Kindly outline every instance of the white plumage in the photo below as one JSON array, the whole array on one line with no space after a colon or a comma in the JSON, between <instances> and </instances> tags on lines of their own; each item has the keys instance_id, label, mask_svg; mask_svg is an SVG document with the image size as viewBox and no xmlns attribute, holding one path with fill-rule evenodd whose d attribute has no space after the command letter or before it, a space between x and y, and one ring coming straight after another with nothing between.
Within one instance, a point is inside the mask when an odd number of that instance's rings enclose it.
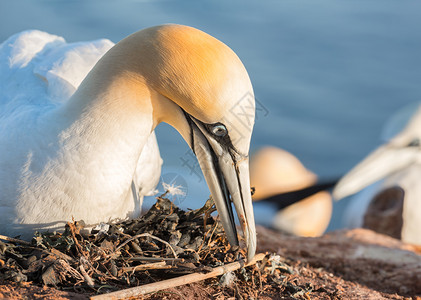
<instances>
[{"instance_id":1,"label":"white plumage","mask_svg":"<svg viewBox=\"0 0 421 300\"><path fill-rule=\"evenodd\" d=\"M132 186L124 202L112 204L113 200L120 198L118 193L126 193L126 190L111 190L109 182L116 182L121 174L115 169L92 163L91 156L104 155L104 159L111 160L120 154L95 152L91 151L95 146L94 142L83 145L80 141L84 133L76 126L70 128L65 115L61 118L53 118L48 124L41 117L55 111L72 96L82 81L97 62L114 44L110 41L105 39L90 42L66 43L63 38L40 31L32 30L14 35L0 45L0 51L0 169L1 193L0 221L3 234L21 234L25 232L30 235L33 230L61 228L72 216L80 219L91 220L95 223L119 218L134 217L139 215L144 195L151 195L159 179L162 162L154 133L150 135L137 162L136 172L133 177ZM47 214L63 222L43 223L38 224L39 217ZM92 176L84 177L77 173L79 168L90 169ZM50 208L56 207L51 202L61 198L63 210L59 211ZM69 157L65 152L71 148L79 149L80 154ZM26 199L16 207L17 198ZM90 203L86 203L86 198L90 198ZM62 132L57 140L58 131ZM92 193L84 196L80 193ZM25 225L16 225L24 221ZM81 146L87 150L81 151ZM89 190L83 187L90 186ZM77 203L78 199L83 202Z\"/></svg>"}]
</instances>

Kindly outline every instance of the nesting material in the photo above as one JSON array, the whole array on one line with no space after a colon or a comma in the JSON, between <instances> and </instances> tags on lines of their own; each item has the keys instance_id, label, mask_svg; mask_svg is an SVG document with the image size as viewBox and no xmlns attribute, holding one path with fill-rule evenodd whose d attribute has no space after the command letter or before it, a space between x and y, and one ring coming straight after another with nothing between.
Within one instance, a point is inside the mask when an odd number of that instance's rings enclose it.
<instances>
[{"instance_id":1,"label":"nesting material","mask_svg":"<svg viewBox=\"0 0 421 300\"><path fill-rule=\"evenodd\" d=\"M237 278L234 272L230 271L232 272L228 272L221 276L220 281L221 286L224 287L231 287L233 284L237 279Z\"/></svg>"},{"instance_id":2,"label":"nesting material","mask_svg":"<svg viewBox=\"0 0 421 300\"><path fill-rule=\"evenodd\" d=\"M69 222L64 233L50 232L36 233L31 243L8 237L0 236L4 243L0 241L0 282L31 282L38 285L46 285L65 290L71 290L91 296L100 294L111 293L137 287L149 286L156 283L179 279L180 284L188 283L183 276L194 275L187 278L207 279L220 276L213 284L223 289L243 287L245 293L256 290L261 285L262 273L273 274L277 267L269 263L269 256L261 255L253 261L252 266L246 267L244 259L247 255L242 248L231 247L227 240L222 226L218 219L210 215L216 210L212 199L208 200L202 208L196 210L182 211L163 194L147 213L140 218L113 224L100 224L87 233L83 231L84 221ZM262 259L265 261L258 267L254 264ZM279 270L273 278L279 279ZM120 291L118 295L125 295L124 291ZM162 285L161 289L168 288ZM244 241L239 237L240 243Z\"/></svg>"}]
</instances>

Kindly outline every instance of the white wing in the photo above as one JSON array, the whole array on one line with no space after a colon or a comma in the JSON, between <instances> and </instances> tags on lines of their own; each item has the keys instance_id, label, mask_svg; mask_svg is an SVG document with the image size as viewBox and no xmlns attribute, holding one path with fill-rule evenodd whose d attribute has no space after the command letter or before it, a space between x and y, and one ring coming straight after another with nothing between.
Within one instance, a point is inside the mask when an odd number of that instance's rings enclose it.
<instances>
[{"instance_id":1,"label":"white wing","mask_svg":"<svg viewBox=\"0 0 421 300\"><path fill-rule=\"evenodd\" d=\"M35 30L31 30L15 34L0 45L0 89L2 93L0 97L0 105L4 105L1 112L6 115L11 110L2 110L6 107L15 110L21 105L45 105L65 102L74 92L95 64L114 44L110 41L105 39L88 42L68 43L61 37Z\"/></svg>"}]
</instances>

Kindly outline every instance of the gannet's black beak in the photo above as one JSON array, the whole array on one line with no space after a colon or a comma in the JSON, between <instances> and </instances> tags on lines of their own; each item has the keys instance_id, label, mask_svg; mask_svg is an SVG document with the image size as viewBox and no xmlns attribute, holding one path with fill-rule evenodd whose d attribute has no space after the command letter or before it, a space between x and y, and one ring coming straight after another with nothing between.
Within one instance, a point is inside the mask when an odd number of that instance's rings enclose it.
<instances>
[{"instance_id":1,"label":"gannet's black beak","mask_svg":"<svg viewBox=\"0 0 421 300\"><path fill-rule=\"evenodd\" d=\"M248 156L244 156L237 153L229 144L225 144L221 141L217 141L206 129L206 125L195 119L190 116L191 136L192 140L191 147L197 158L213 198L226 234L231 245L239 245L231 202L233 202L244 234L247 247L247 259L250 260L254 257L256 249L256 232L250 188Z\"/></svg>"}]
</instances>

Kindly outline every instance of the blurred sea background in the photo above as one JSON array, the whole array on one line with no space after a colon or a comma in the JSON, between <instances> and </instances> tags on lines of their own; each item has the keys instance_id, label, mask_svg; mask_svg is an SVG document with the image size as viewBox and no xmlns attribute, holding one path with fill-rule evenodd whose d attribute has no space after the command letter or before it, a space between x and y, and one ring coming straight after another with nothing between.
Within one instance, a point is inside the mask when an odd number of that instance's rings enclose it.
<instances>
[{"instance_id":1,"label":"blurred sea background","mask_svg":"<svg viewBox=\"0 0 421 300\"><path fill-rule=\"evenodd\" d=\"M258 104L257 118L251 145L251 152L265 145L273 145L290 151L323 180L340 177L382 142L380 136L383 125L394 112L407 105L421 100L421 1L368 0L342 1L279 0L263 1L224 1L126 0L122 1L102 0L14 0L0 2L0 42L17 32L29 29L37 29L61 36L70 42L107 38L115 42L142 28L165 23L177 23L196 27L221 40L232 48L242 60L250 75ZM195 208L202 206L209 193L195 160L181 136L169 125L161 124L156 131L164 166L162 173L165 182L176 178L178 184L182 184L187 195L178 199L182 207ZM341 216L346 200L335 204L330 230L341 227ZM274 212L268 207L256 205L257 223L266 224ZM145 200L146 205L153 203L152 198Z\"/></svg>"}]
</instances>

